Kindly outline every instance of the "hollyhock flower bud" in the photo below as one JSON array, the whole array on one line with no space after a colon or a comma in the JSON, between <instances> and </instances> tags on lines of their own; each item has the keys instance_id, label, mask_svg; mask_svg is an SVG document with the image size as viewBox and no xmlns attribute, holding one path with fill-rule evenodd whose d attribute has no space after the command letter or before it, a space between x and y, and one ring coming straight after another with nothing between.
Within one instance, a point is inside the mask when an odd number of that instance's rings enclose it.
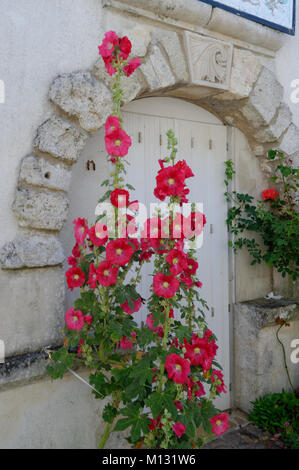
<instances>
[{"instance_id":1,"label":"hollyhock flower bud","mask_svg":"<svg viewBox=\"0 0 299 470\"><path fill-rule=\"evenodd\" d=\"M128 206L129 202L129 193L127 190L123 189L116 188L111 192L110 197L111 204L115 207L121 208L126 207Z\"/></svg>"},{"instance_id":2,"label":"hollyhock flower bud","mask_svg":"<svg viewBox=\"0 0 299 470\"><path fill-rule=\"evenodd\" d=\"M133 74L135 70L139 67L140 67L141 63L141 62L140 58L133 58L135 59L131 59L127 65L123 67L123 70L127 77L128 77Z\"/></svg>"},{"instance_id":3,"label":"hollyhock flower bud","mask_svg":"<svg viewBox=\"0 0 299 470\"><path fill-rule=\"evenodd\" d=\"M106 134L107 135L111 134L112 132L120 128L120 122L118 117L116 116L110 115L107 119L105 124L105 128Z\"/></svg>"},{"instance_id":4,"label":"hollyhock flower bud","mask_svg":"<svg viewBox=\"0 0 299 470\"><path fill-rule=\"evenodd\" d=\"M93 262L89 266L89 278L87 284L90 285L91 289L96 289L97 285L97 274L96 269Z\"/></svg>"},{"instance_id":5,"label":"hollyhock flower bud","mask_svg":"<svg viewBox=\"0 0 299 470\"><path fill-rule=\"evenodd\" d=\"M127 240L123 238L113 240L108 243L106 249L106 257L108 261L119 266L123 266L127 264L130 260L134 252L134 248L129 244Z\"/></svg>"},{"instance_id":6,"label":"hollyhock flower bud","mask_svg":"<svg viewBox=\"0 0 299 470\"><path fill-rule=\"evenodd\" d=\"M65 314L65 322L68 329L72 330L77 331L81 330L84 324L84 318L83 313L79 310L74 311L74 308L70 308Z\"/></svg>"},{"instance_id":7,"label":"hollyhock flower bud","mask_svg":"<svg viewBox=\"0 0 299 470\"><path fill-rule=\"evenodd\" d=\"M181 357L174 353L167 356L165 366L166 369L169 377L176 383L178 383L182 384L186 382L189 374L190 372L190 366L189 362Z\"/></svg>"},{"instance_id":8,"label":"hollyhock flower bud","mask_svg":"<svg viewBox=\"0 0 299 470\"><path fill-rule=\"evenodd\" d=\"M159 273L154 276L153 283L153 287L154 291L158 296L166 298L170 298L174 296L177 291L179 287L179 281L173 276L167 276L162 273Z\"/></svg>"},{"instance_id":9,"label":"hollyhock flower bud","mask_svg":"<svg viewBox=\"0 0 299 470\"><path fill-rule=\"evenodd\" d=\"M74 287L80 287L84 284L85 280L85 276L83 271L78 267L73 267L68 270L67 270L65 274L66 276L68 288L72 291Z\"/></svg>"},{"instance_id":10,"label":"hollyhock flower bud","mask_svg":"<svg viewBox=\"0 0 299 470\"><path fill-rule=\"evenodd\" d=\"M102 261L97 269L97 279L100 285L107 286L113 285L116 283L118 272L118 268L113 266L111 262L107 260L103 260L105 261Z\"/></svg>"},{"instance_id":11,"label":"hollyhock flower bud","mask_svg":"<svg viewBox=\"0 0 299 470\"><path fill-rule=\"evenodd\" d=\"M211 377L211 381L216 384L216 388L218 393L227 393L226 386L224 383L223 378L223 374L221 371L217 370L213 370L210 379Z\"/></svg>"},{"instance_id":12,"label":"hollyhock flower bud","mask_svg":"<svg viewBox=\"0 0 299 470\"><path fill-rule=\"evenodd\" d=\"M226 413L222 413L217 415L210 419L210 421L212 425L212 429L213 433L217 436L223 434L226 430L230 428L229 424L228 423L228 416Z\"/></svg>"},{"instance_id":13,"label":"hollyhock flower bud","mask_svg":"<svg viewBox=\"0 0 299 470\"><path fill-rule=\"evenodd\" d=\"M92 323L93 317L92 315L85 315L84 317L84 321L89 325Z\"/></svg>"},{"instance_id":14,"label":"hollyhock flower bud","mask_svg":"<svg viewBox=\"0 0 299 470\"><path fill-rule=\"evenodd\" d=\"M263 200L274 200L277 196L279 193L274 188L270 188L263 191L262 194Z\"/></svg>"},{"instance_id":15,"label":"hollyhock flower bud","mask_svg":"<svg viewBox=\"0 0 299 470\"><path fill-rule=\"evenodd\" d=\"M176 434L179 439L183 434L184 434L186 430L186 426L183 424L178 422L174 424L172 428L174 433Z\"/></svg>"},{"instance_id":16,"label":"hollyhock flower bud","mask_svg":"<svg viewBox=\"0 0 299 470\"><path fill-rule=\"evenodd\" d=\"M130 138L123 129L117 129L105 136L105 143L108 154L114 156L123 156L127 155L129 149L132 143Z\"/></svg>"}]
</instances>

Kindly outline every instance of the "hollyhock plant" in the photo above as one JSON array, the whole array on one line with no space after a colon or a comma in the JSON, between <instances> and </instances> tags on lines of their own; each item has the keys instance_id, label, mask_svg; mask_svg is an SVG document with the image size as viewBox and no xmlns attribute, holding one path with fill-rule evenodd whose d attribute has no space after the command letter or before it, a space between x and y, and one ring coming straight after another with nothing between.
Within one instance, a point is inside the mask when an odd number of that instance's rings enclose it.
<instances>
[{"instance_id":1,"label":"hollyhock plant","mask_svg":"<svg viewBox=\"0 0 299 470\"><path fill-rule=\"evenodd\" d=\"M132 45L127 36L120 37L113 31L108 31L98 49L111 80L113 108L105 123L105 141L108 162L111 168L108 179L101 184L107 189L98 202L111 203L115 219L103 222L101 214L89 227L85 218L78 217L74 222L75 245L69 258L70 267L66 272L67 285L72 290L78 286L73 306L66 311L63 347L52 353L52 363L46 368L52 378L60 378L78 362L89 371L89 379L95 398L106 401L101 415L105 426L98 448L104 448L110 433L128 429L127 438L131 445L153 449L201 448L209 439L227 427L225 415L214 407L213 399L226 391L219 363L214 361L217 351L216 338L207 327L205 320L206 303L197 293L201 282L197 275L198 265L196 253L185 240L194 241L203 228L205 219L195 208L187 218L177 209L188 200L189 190L186 181L195 175L184 159L176 160L177 144L173 131L167 131L169 156L159 160L160 169L157 175L155 193L158 199L166 201L167 213L157 210L146 221L139 237L138 217L141 206L131 193L133 189L126 181L126 156L132 143L130 137L123 128L121 105L125 100L120 84L141 65L140 59L130 56ZM152 282L148 295L137 292L144 276L143 265L152 259ZM145 302L148 313L145 325L138 325L134 318L142 315L141 305ZM205 431L199 434L197 430L202 425Z\"/></svg>"}]
</instances>

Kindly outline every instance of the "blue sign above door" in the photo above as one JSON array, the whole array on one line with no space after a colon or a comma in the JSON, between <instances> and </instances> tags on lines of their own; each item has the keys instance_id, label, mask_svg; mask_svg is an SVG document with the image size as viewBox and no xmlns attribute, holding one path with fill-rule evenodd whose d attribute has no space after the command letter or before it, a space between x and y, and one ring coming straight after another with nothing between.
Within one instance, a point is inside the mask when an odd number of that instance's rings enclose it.
<instances>
[{"instance_id":1,"label":"blue sign above door","mask_svg":"<svg viewBox=\"0 0 299 470\"><path fill-rule=\"evenodd\" d=\"M295 34L295 0L220 0L216 1L212 0L200 0L213 6L218 7L238 15L280 31L293 35Z\"/></svg>"}]
</instances>

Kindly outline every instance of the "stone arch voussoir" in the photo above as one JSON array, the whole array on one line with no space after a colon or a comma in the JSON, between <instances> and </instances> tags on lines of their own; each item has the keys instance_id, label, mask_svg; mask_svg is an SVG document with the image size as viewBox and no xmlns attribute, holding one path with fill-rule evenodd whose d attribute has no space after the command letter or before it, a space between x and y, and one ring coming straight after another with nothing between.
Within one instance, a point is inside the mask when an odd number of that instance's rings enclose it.
<instances>
[{"instance_id":1,"label":"stone arch voussoir","mask_svg":"<svg viewBox=\"0 0 299 470\"><path fill-rule=\"evenodd\" d=\"M291 112L283 100L283 90L272 71L262 65L254 53L234 47L228 43L192 33L183 34L168 30L141 31L136 28L127 34L134 41L136 35L138 54L142 59L142 66L128 79L123 80L124 104L141 97L152 96L173 96L191 101L213 112L226 124L238 127L247 137L254 153L261 158L262 170L269 170L263 158L268 148L277 148L296 159L299 154L299 130L292 122ZM106 74L103 62L100 57L91 69L60 75L54 79L49 91L49 97L56 113L38 127L31 154L22 158L13 210L20 226L20 232L14 240L5 244L0 253L2 269L14 269L53 266L61 264L64 258L63 250L57 235L67 218L68 200L66 195L70 181L72 165L77 161L89 135L101 128L113 107L111 91L112 78Z\"/></svg>"}]
</instances>

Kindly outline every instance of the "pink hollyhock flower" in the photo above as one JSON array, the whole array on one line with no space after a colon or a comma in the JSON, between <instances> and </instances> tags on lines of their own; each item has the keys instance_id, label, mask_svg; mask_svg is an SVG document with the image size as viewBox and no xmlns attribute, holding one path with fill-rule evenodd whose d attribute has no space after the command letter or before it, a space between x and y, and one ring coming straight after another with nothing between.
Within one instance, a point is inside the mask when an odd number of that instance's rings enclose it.
<instances>
[{"instance_id":1,"label":"pink hollyhock flower","mask_svg":"<svg viewBox=\"0 0 299 470\"><path fill-rule=\"evenodd\" d=\"M73 248L72 251L73 256L77 258L78 258L82 255L81 254L78 243L76 243Z\"/></svg>"},{"instance_id":2,"label":"pink hollyhock flower","mask_svg":"<svg viewBox=\"0 0 299 470\"><path fill-rule=\"evenodd\" d=\"M119 46L121 54L121 57L126 60L131 52L132 46L131 42L126 35L119 40Z\"/></svg>"},{"instance_id":3,"label":"pink hollyhock flower","mask_svg":"<svg viewBox=\"0 0 299 470\"><path fill-rule=\"evenodd\" d=\"M120 239L113 240L108 243L106 249L106 257L108 261L119 266L123 266L127 264L130 260L134 252L134 248L129 244L127 240L123 238L118 238Z\"/></svg>"},{"instance_id":4,"label":"pink hollyhock flower","mask_svg":"<svg viewBox=\"0 0 299 470\"><path fill-rule=\"evenodd\" d=\"M195 384L195 386L194 395L199 398L204 395L205 395L206 392L205 392L203 384L199 381L198 380Z\"/></svg>"},{"instance_id":5,"label":"pink hollyhock flower","mask_svg":"<svg viewBox=\"0 0 299 470\"><path fill-rule=\"evenodd\" d=\"M170 298L174 296L177 291L179 287L179 281L173 276L167 276L162 273L159 273L154 276L153 283L153 287L154 291L158 296L166 298Z\"/></svg>"},{"instance_id":6,"label":"pink hollyhock flower","mask_svg":"<svg viewBox=\"0 0 299 470\"><path fill-rule=\"evenodd\" d=\"M78 218L73 221L74 227L74 234L77 242L79 246L83 245L86 237L88 233L88 227L84 218Z\"/></svg>"},{"instance_id":7,"label":"pink hollyhock flower","mask_svg":"<svg viewBox=\"0 0 299 470\"><path fill-rule=\"evenodd\" d=\"M180 170L174 166L170 166L163 169L159 170L158 174L156 177L157 186L158 190L162 192L165 196L178 196L184 189L185 181L185 177L184 172Z\"/></svg>"},{"instance_id":8,"label":"pink hollyhock flower","mask_svg":"<svg viewBox=\"0 0 299 470\"><path fill-rule=\"evenodd\" d=\"M181 251L177 249L172 249L168 254L166 257L167 262L170 264L170 271L172 275L176 275L182 272L187 266L186 255Z\"/></svg>"},{"instance_id":9,"label":"pink hollyhock flower","mask_svg":"<svg viewBox=\"0 0 299 470\"><path fill-rule=\"evenodd\" d=\"M180 282L184 284L185 284L186 287L191 287L193 286L193 282L191 277L187 274L183 274L183 272L180 276Z\"/></svg>"},{"instance_id":10,"label":"pink hollyhock flower","mask_svg":"<svg viewBox=\"0 0 299 470\"><path fill-rule=\"evenodd\" d=\"M187 164L185 160L181 160L183 161L179 161L175 164L175 168L176 168L184 173L184 177L187 178L194 177L194 175L191 169Z\"/></svg>"},{"instance_id":11,"label":"pink hollyhock flower","mask_svg":"<svg viewBox=\"0 0 299 470\"><path fill-rule=\"evenodd\" d=\"M224 383L223 378L223 374L221 371L217 370L213 370L210 378L213 383L216 383L216 388L219 394L220 393L227 393L226 386Z\"/></svg>"},{"instance_id":12,"label":"pink hollyhock flower","mask_svg":"<svg viewBox=\"0 0 299 470\"><path fill-rule=\"evenodd\" d=\"M174 433L175 433L178 438L182 438L180 437L185 433L186 429L186 426L183 424L178 422L174 424L172 428Z\"/></svg>"},{"instance_id":13,"label":"pink hollyhock flower","mask_svg":"<svg viewBox=\"0 0 299 470\"><path fill-rule=\"evenodd\" d=\"M128 77L133 74L135 70L139 67L140 67L141 63L141 62L140 58L133 58L135 59L131 59L127 65L123 67L123 70L127 77Z\"/></svg>"},{"instance_id":14,"label":"pink hollyhock flower","mask_svg":"<svg viewBox=\"0 0 299 470\"><path fill-rule=\"evenodd\" d=\"M274 188L270 188L263 191L262 194L263 200L274 200L277 196L279 193Z\"/></svg>"},{"instance_id":15,"label":"pink hollyhock flower","mask_svg":"<svg viewBox=\"0 0 299 470\"><path fill-rule=\"evenodd\" d=\"M118 268L113 266L112 266L111 262L105 260L100 263L100 264L97 269L97 279L99 283L100 284L107 287L108 286L113 285L116 283L118 272Z\"/></svg>"},{"instance_id":16,"label":"pink hollyhock flower","mask_svg":"<svg viewBox=\"0 0 299 470\"><path fill-rule=\"evenodd\" d=\"M114 68L112 64L113 62L113 57L103 57L103 59L106 69L107 73L111 76L113 76L116 72L117 71L115 67Z\"/></svg>"},{"instance_id":17,"label":"pink hollyhock flower","mask_svg":"<svg viewBox=\"0 0 299 470\"><path fill-rule=\"evenodd\" d=\"M73 267L69 269L68 269L65 274L66 276L68 288L72 291L74 287L79 287L83 285L85 281L85 276L83 271L78 267Z\"/></svg>"},{"instance_id":18,"label":"pink hollyhock flower","mask_svg":"<svg viewBox=\"0 0 299 470\"><path fill-rule=\"evenodd\" d=\"M110 115L107 119L105 125L106 136L107 135L120 128L120 122L118 117L113 115Z\"/></svg>"},{"instance_id":19,"label":"pink hollyhock flower","mask_svg":"<svg viewBox=\"0 0 299 470\"><path fill-rule=\"evenodd\" d=\"M89 237L94 246L101 246L105 244L107 242L109 234L107 227L103 224L99 222L90 228L89 233Z\"/></svg>"},{"instance_id":20,"label":"pink hollyhock flower","mask_svg":"<svg viewBox=\"0 0 299 470\"><path fill-rule=\"evenodd\" d=\"M101 45L99 47L98 45L99 53L103 58L110 57L113 55L115 48L119 43L119 39L117 35L114 31L110 31L106 32L103 40Z\"/></svg>"},{"instance_id":21,"label":"pink hollyhock flower","mask_svg":"<svg viewBox=\"0 0 299 470\"><path fill-rule=\"evenodd\" d=\"M191 258L187 258L187 265L185 269L184 270L187 274L191 275L195 274L198 268L198 262L194 260Z\"/></svg>"},{"instance_id":22,"label":"pink hollyhock flower","mask_svg":"<svg viewBox=\"0 0 299 470\"><path fill-rule=\"evenodd\" d=\"M89 325L92 323L93 317L92 315L85 315L84 317L84 321Z\"/></svg>"},{"instance_id":23,"label":"pink hollyhock flower","mask_svg":"<svg viewBox=\"0 0 299 470\"><path fill-rule=\"evenodd\" d=\"M151 418L149 418L150 420L150 424L148 425L149 431L152 431L158 427L161 429L163 425L162 424L160 421L161 419L161 414L158 414L157 418L156 420Z\"/></svg>"},{"instance_id":24,"label":"pink hollyhock flower","mask_svg":"<svg viewBox=\"0 0 299 470\"><path fill-rule=\"evenodd\" d=\"M226 413L222 413L217 415L210 419L210 421L212 425L212 429L213 433L217 436L222 434L231 427L228 424L229 418L228 420L228 416Z\"/></svg>"},{"instance_id":25,"label":"pink hollyhock flower","mask_svg":"<svg viewBox=\"0 0 299 470\"><path fill-rule=\"evenodd\" d=\"M83 313L79 310L74 311L74 308L70 308L65 314L65 322L68 329L77 331L81 330L84 324L84 318Z\"/></svg>"},{"instance_id":26,"label":"pink hollyhock flower","mask_svg":"<svg viewBox=\"0 0 299 470\"><path fill-rule=\"evenodd\" d=\"M108 154L114 156L123 156L127 155L129 149L132 143L130 138L123 129L117 129L105 136L105 143Z\"/></svg>"},{"instance_id":27,"label":"pink hollyhock flower","mask_svg":"<svg viewBox=\"0 0 299 470\"><path fill-rule=\"evenodd\" d=\"M91 289L96 289L97 285L97 272L93 262L89 266L89 278L87 284L90 285Z\"/></svg>"},{"instance_id":28,"label":"pink hollyhock flower","mask_svg":"<svg viewBox=\"0 0 299 470\"><path fill-rule=\"evenodd\" d=\"M141 307L142 303L142 302L141 298L140 298L136 300L135 301L132 297L131 301L132 300L134 304L134 306L133 310L131 309L129 305L128 300L124 303L121 306L125 313L130 314L132 314L139 311Z\"/></svg>"},{"instance_id":29,"label":"pink hollyhock flower","mask_svg":"<svg viewBox=\"0 0 299 470\"><path fill-rule=\"evenodd\" d=\"M116 188L111 192L110 197L111 204L115 207L124 208L122 207L127 207L129 203L129 193L127 190L123 189Z\"/></svg>"},{"instance_id":30,"label":"pink hollyhock flower","mask_svg":"<svg viewBox=\"0 0 299 470\"><path fill-rule=\"evenodd\" d=\"M193 340L191 345L184 339L184 345L186 349L186 353L184 355L185 358L190 360L192 365L201 365L204 371L209 370L212 364L213 359L215 356L214 349L213 345L206 340L207 339L197 337L197 338Z\"/></svg>"},{"instance_id":31,"label":"pink hollyhock flower","mask_svg":"<svg viewBox=\"0 0 299 470\"><path fill-rule=\"evenodd\" d=\"M169 377L176 383L182 384L186 382L190 371L190 364L188 360L184 359L178 355L172 352L166 359L165 367L167 371Z\"/></svg>"}]
</instances>

